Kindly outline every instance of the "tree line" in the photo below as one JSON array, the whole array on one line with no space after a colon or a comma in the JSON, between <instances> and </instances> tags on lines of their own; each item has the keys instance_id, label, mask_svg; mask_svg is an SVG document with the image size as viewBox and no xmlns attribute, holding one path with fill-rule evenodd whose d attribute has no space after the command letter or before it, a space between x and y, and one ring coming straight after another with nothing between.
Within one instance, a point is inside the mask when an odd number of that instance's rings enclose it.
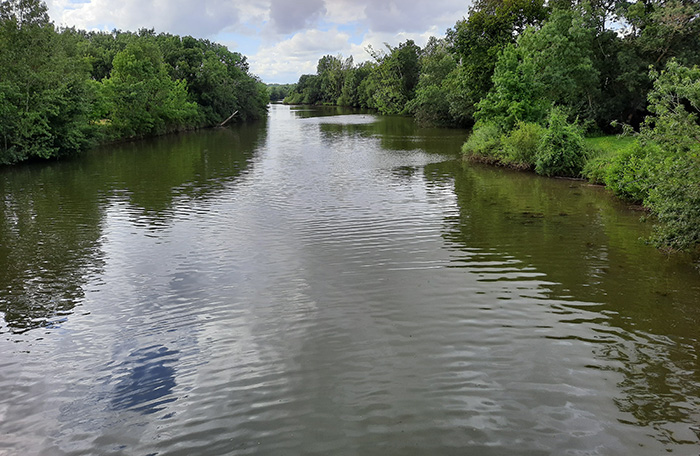
<instances>
[{"instance_id":1,"label":"tree line","mask_svg":"<svg viewBox=\"0 0 700 456\"><path fill-rule=\"evenodd\" d=\"M235 112L238 121L265 117L269 98L266 86L250 72L246 57L223 46L206 40L160 33L144 29L137 32L89 32L72 28L57 29L50 21L45 3L38 0L4 0L0 6L0 164L11 164L30 159L62 157L82 151L96 143L143 137L216 125Z\"/></svg>"},{"instance_id":2,"label":"tree line","mask_svg":"<svg viewBox=\"0 0 700 456\"><path fill-rule=\"evenodd\" d=\"M367 49L373 60L355 65L352 59L327 55L319 60L316 75L303 75L284 101L290 103L339 105L375 109L380 113L412 115L419 124L448 127L459 126L474 129L461 150L467 159L533 170L542 175L581 177L609 186L617 195L645 205L659 220L654 239L657 245L673 249L688 249L700 245L700 36L700 3L696 0L477 0L464 18L447 31L444 39L431 38L423 49L410 40L381 50ZM635 138L616 147L599 149L589 145L585 136L627 133Z\"/></svg>"},{"instance_id":3,"label":"tree line","mask_svg":"<svg viewBox=\"0 0 700 456\"><path fill-rule=\"evenodd\" d=\"M469 11L468 17L457 22L442 39L431 37L423 49L409 39L395 47L385 43L386 50L367 49L373 60L355 65L351 57L325 55L318 62L316 74L302 75L285 100L291 104L324 104L377 109L382 114L410 114L423 124L443 126L473 126L477 121L493 117L510 124L519 120L541 120L550 105L563 107L589 131L612 132L621 130L614 122L639 127L649 113L647 96L654 85L648 68L663 69L671 59L687 67L700 63L700 4L695 0L555 0L477 0Z\"/></svg>"}]
</instances>

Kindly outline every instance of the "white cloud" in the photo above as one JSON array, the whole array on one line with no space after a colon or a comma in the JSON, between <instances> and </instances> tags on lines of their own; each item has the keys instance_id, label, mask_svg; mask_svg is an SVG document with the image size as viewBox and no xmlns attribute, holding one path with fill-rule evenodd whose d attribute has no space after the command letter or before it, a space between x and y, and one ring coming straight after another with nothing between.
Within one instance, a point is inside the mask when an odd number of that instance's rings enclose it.
<instances>
[{"instance_id":1,"label":"white cloud","mask_svg":"<svg viewBox=\"0 0 700 456\"><path fill-rule=\"evenodd\" d=\"M467 14L471 0L425 0L411 1L389 0L326 0L327 20L338 23L361 22L372 32L422 32L432 26L437 26L443 29L450 27L459 19Z\"/></svg>"},{"instance_id":2,"label":"white cloud","mask_svg":"<svg viewBox=\"0 0 700 456\"><path fill-rule=\"evenodd\" d=\"M325 31L311 29L295 34L290 38L268 46L263 46L256 55L249 58L250 66L252 72L261 76L267 82L287 82L296 81L301 74L310 74L315 73L318 60L323 56L329 54L336 55L340 53L348 55L351 49L350 36L346 33L340 32L336 29Z\"/></svg>"},{"instance_id":3,"label":"white cloud","mask_svg":"<svg viewBox=\"0 0 700 456\"><path fill-rule=\"evenodd\" d=\"M92 0L81 3L74 3L69 0L52 0L48 2L51 17L57 25L74 26L85 29L109 29L114 28L133 31L143 28L153 28L157 31L202 37L211 37L226 29L234 29L241 25L241 18L248 20L255 18L262 19L262 13L270 9L265 5L260 4L270 2L232 2L228 0L119 0Z\"/></svg>"},{"instance_id":4,"label":"white cloud","mask_svg":"<svg viewBox=\"0 0 700 456\"><path fill-rule=\"evenodd\" d=\"M383 0L379 1L367 1L366 18L370 30L377 32L421 32L433 26L440 26L443 30L453 25L459 19L467 14L468 2L456 0L439 0L404 2L392 0Z\"/></svg>"},{"instance_id":5,"label":"white cloud","mask_svg":"<svg viewBox=\"0 0 700 456\"><path fill-rule=\"evenodd\" d=\"M325 55L341 55L345 58L352 56L355 64L373 59L367 51L368 45L377 50L387 51L384 42L394 47L410 39L420 46L424 46L431 36L442 36L445 31L434 28L422 33L394 33L382 32L376 33L372 32L365 34L360 44L351 43L349 34L333 29L329 31L309 30L297 33L288 39L262 48L254 55L249 57L250 68L252 72L262 77L265 82L296 82L301 74L315 74L318 60Z\"/></svg>"}]
</instances>

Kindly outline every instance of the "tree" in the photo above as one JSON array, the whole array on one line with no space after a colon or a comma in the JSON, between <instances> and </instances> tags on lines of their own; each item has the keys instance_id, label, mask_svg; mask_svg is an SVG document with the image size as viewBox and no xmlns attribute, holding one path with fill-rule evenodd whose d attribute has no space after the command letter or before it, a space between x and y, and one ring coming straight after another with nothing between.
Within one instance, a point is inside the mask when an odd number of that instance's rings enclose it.
<instances>
[{"instance_id":1,"label":"tree","mask_svg":"<svg viewBox=\"0 0 700 456\"><path fill-rule=\"evenodd\" d=\"M86 83L88 67L77 55L75 44L66 36L59 35L48 20L45 3L34 0L7 0L0 5L0 163L12 163L32 158L44 158L57 157L81 151L88 145L88 115L90 98L89 89Z\"/></svg>"},{"instance_id":2,"label":"tree","mask_svg":"<svg viewBox=\"0 0 700 456\"><path fill-rule=\"evenodd\" d=\"M394 48L388 45L389 54L376 52L372 55L377 62L376 75L377 88L373 97L376 108L383 114L398 114L404 111L406 104L414 97L414 91L419 79L420 71L420 63L419 59L420 49L411 39Z\"/></svg>"},{"instance_id":3,"label":"tree","mask_svg":"<svg viewBox=\"0 0 700 456\"><path fill-rule=\"evenodd\" d=\"M0 22L13 21L20 30L24 27L45 27L50 25L47 6L43 1L37 0L4 0L0 5Z\"/></svg>"},{"instance_id":4,"label":"tree","mask_svg":"<svg viewBox=\"0 0 700 456\"><path fill-rule=\"evenodd\" d=\"M602 80L605 81L603 103L609 113L603 115L599 123L606 123L616 119L638 128L646 115L647 97L653 86L648 70L650 64L662 69L671 58L675 58L680 64L688 66L700 64L700 5L697 1L677 0L638 0L631 2L619 2L617 11L627 27L621 37L609 41L614 46L609 46L607 56L601 56L598 67L601 71Z\"/></svg>"},{"instance_id":5,"label":"tree","mask_svg":"<svg viewBox=\"0 0 700 456\"><path fill-rule=\"evenodd\" d=\"M475 3L470 10L468 19L458 21L454 28L447 31L447 37L459 65L450 75L447 82L451 115L461 123L472 123L477 103L484 98L492 86L492 77L498 55L507 44L514 43L517 37L529 26L538 26L549 16L543 0L482 0Z\"/></svg>"},{"instance_id":6,"label":"tree","mask_svg":"<svg viewBox=\"0 0 700 456\"><path fill-rule=\"evenodd\" d=\"M319 60L317 67L317 75L320 79L321 99L323 103L335 105L341 95L347 70L353 66L353 59L350 57L344 61L341 56L335 57L330 55L326 55Z\"/></svg>"},{"instance_id":7,"label":"tree","mask_svg":"<svg viewBox=\"0 0 700 456\"><path fill-rule=\"evenodd\" d=\"M551 106L552 102L544 96L544 89L536 74L538 69L533 60L523 57L523 49L513 45L509 45L499 55L493 78L494 85L485 98L477 104L477 111L474 117L481 123L487 122L495 125L503 132L509 132L519 121L526 122L543 123L546 115Z\"/></svg>"},{"instance_id":8,"label":"tree","mask_svg":"<svg viewBox=\"0 0 700 456\"><path fill-rule=\"evenodd\" d=\"M484 99L477 104L478 112L474 115L477 119L496 122L504 131L509 131L518 121L542 123L551 105L565 106L571 115L593 120L599 84L597 69L593 66L592 55L593 38L591 29L587 28L582 16L573 10L556 10L546 24L539 29L529 28L518 39L516 45L509 45L499 54L493 78L493 87Z\"/></svg>"},{"instance_id":9,"label":"tree","mask_svg":"<svg viewBox=\"0 0 700 456\"><path fill-rule=\"evenodd\" d=\"M316 75L309 75L301 75L294 89L283 102L290 104L316 104L322 99L321 84L321 79Z\"/></svg>"},{"instance_id":10,"label":"tree","mask_svg":"<svg viewBox=\"0 0 700 456\"><path fill-rule=\"evenodd\" d=\"M372 96L366 92L368 79L375 69L376 65L371 62L365 62L357 66L349 69L348 68L341 93L341 97L338 100L338 105L344 106L361 107L365 108L373 106L368 103Z\"/></svg>"},{"instance_id":11,"label":"tree","mask_svg":"<svg viewBox=\"0 0 700 456\"><path fill-rule=\"evenodd\" d=\"M187 92L184 82L172 80L168 74L159 49L153 44L142 40L131 44L115 56L111 76L102 83L110 104L110 118L114 132L120 137L134 137L161 134L196 125L197 117L197 105L187 101Z\"/></svg>"},{"instance_id":12,"label":"tree","mask_svg":"<svg viewBox=\"0 0 700 456\"><path fill-rule=\"evenodd\" d=\"M646 158L654 163L648 195L645 203L659 219L660 223L656 230L655 240L658 245L683 250L700 244L700 67L696 66L692 68L680 65L676 60L670 60L663 71L659 72L652 70L650 75L655 85L649 96L649 109L651 113L642 129L642 141L659 145L662 156L651 155Z\"/></svg>"},{"instance_id":13,"label":"tree","mask_svg":"<svg viewBox=\"0 0 700 456\"><path fill-rule=\"evenodd\" d=\"M418 123L425 125L444 126L454 125L455 123L450 113L448 97L449 89L444 82L448 75L456 68L457 64L453 56L449 51L446 41L431 37L428 42L420 57L421 72L414 97L409 103L406 109L414 115Z\"/></svg>"}]
</instances>

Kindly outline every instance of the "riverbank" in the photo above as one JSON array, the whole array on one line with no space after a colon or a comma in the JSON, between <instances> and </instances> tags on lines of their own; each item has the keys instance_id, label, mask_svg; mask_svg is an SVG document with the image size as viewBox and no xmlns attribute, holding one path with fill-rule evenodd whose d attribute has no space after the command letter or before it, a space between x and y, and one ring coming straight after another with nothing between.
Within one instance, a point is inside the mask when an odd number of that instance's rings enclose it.
<instances>
[{"instance_id":1,"label":"riverbank","mask_svg":"<svg viewBox=\"0 0 700 456\"><path fill-rule=\"evenodd\" d=\"M693 166L698 159L690 151L684 154L671 153L659 144L642 137L616 135L585 137L567 125L554 126L556 131L533 124L520 123L509 135L501 134L495 127L487 125L477 129L462 147L463 159L473 162L486 163L549 176L563 176L583 178L594 184L602 185L616 196L647 211L654 221L655 229L650 241L665 251L686 251L696 255L700 254L700 187L697 166Z\"/></svg>"},{"instance_id":2,"label":"riverbank","mask_svg":"<svg viewBox=\"0 0 700 456\"><path fill-rule=\"evenodd\" d=\"M0 18L0 166L27 161L61 158L81 153L97 145L152 137L220 125L236 113L235 121L255 120L266 116L269 97L268 88L249 70L246 57L210 40L162 33L157 34L152 30L100 32L55 27L49 18L44 2L30 2ZM31 26L23 26L22 17L35 17Z\"/></svg>"}]
</instances>

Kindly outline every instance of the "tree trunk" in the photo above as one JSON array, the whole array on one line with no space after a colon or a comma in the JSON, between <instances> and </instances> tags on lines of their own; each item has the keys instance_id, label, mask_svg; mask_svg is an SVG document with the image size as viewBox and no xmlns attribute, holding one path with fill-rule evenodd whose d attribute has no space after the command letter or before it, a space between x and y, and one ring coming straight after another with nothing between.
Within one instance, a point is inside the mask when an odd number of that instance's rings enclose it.
<instances>
[{"instance_id":1,"label":"tree trunk","mask_svg":"<svg viewBox=\"0 0 700 456\"><path fill-rule=\"evenodd\" d=\"M238 110L236 110L225 120L218 126L223 127L238 113Z\"/></svg>"}]
</instances>

